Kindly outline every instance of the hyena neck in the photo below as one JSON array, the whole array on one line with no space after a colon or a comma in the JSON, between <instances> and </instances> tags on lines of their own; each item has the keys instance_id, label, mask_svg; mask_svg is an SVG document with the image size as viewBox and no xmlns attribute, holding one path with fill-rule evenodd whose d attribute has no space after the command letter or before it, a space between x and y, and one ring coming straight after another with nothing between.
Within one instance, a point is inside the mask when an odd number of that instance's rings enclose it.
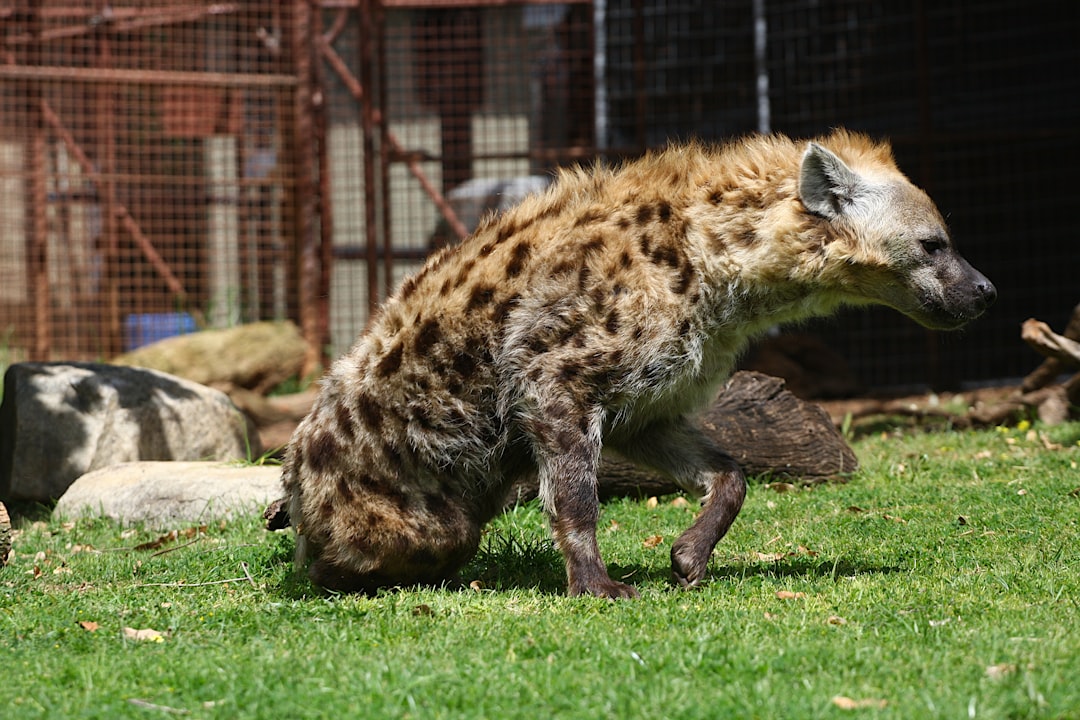
<instances>
[{"instance_id":1,"label":"hyena neck","mask_svg":"<svg viewBox=\"0 0 1080 720\"><path fill-rule=\"evenodd\" d=\"M750 337L775 325L830 314L844 302L842 288L833 281L835 264L830 247L839 231L824 220L807 214L797 196L793 170L789 176L779 176L774 172L766 176L743 178L737 193L729 193L740 204L731 211L722 206L700 214L700 231L693 240L704 286L707 290L707 312L719 327L741 327Z\"/></svg>"}]
</instances>

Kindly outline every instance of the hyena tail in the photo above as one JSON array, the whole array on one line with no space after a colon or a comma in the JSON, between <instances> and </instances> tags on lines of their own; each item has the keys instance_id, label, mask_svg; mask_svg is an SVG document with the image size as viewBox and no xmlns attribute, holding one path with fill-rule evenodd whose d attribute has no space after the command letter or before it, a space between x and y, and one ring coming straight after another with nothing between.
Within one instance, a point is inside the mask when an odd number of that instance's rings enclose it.
<instances>
[{"instance_id":1,"label":"hyena tail","mask_svg":"<svg viewBox=\"0 0 1080 720\"><path fill-rule=\"evenodd\" d=\"M297 573L302 573L307 566L310 559L310 551L308 539L303 533L304 525L304 516L302 510L302 504L301 485L298 479L292 456L288 454L282 466L282 484L286 493L287 509L290 522L296 534L296 545L294 555L294 566Z\"/></svg>"}]
</instances>

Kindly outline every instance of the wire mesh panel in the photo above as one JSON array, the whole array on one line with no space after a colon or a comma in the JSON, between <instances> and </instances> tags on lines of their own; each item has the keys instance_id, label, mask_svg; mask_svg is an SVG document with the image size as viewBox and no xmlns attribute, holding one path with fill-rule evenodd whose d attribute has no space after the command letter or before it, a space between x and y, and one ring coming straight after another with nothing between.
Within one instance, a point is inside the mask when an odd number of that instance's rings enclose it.
<instances>
[{"instance_id":1,"label":"wire mesh panel","mask_svg":"<svg viewBox=\"0 0 1080 720\"><path fill-rule=\"evenodd\" d=\"M206 4L145 1L73 4L42 0L1 4L3 56L0 60L0 238L0 291L9 346L19 346L35 357L104 357L158 338L204 326L296 314L296 281L285 271L295 244L296 168L291 166L295 95L299 84L287 40L295 18L291 3Z\"/></svg>"},{"instance_id":2,"label":"wire mesh panel","mask_svg":"<svg viewBox=\"0 0 1080 720\"><path fill-rule=\"evenodd\" d=\"M413 272L432 249L460 240L486 213L504 208L548 184L553 167L591 159L595 152L593 10L591 3L410 1L390 0L361 8L355 49L348 33L334 42L339 56L361 58L354 71L369 112L367 118L330 109L332 161L347 157L353 172L363 167L366 205L345 210L335 201L335 262L331 319L333 347L340 350L362 329L371 308L408 273Z\"/></svg>"}]
</instances>

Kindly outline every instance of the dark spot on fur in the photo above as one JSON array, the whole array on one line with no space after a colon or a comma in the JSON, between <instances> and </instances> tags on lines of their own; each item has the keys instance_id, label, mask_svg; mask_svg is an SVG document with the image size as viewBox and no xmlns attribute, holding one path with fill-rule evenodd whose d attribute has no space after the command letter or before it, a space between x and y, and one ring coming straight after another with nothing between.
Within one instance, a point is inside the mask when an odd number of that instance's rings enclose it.
<instances>
[{"instance_id":1,"label":"dark spot on fur","mask_svg":"<svg viewBox=\"0 0 1080 720\"><path fill-rule=\"evenodd\" d=\"M579 269L578 280L578 284L579 292L583 293L585 292L591 275L591 271L588 265L581 265Z\"/></svg>"},{"instance_id":2,"label":"dark spot on fur","mask_svg":"<svg viewBox=\"0 0 1080 720\"><path fill-rule=\"evenodd\" d=\"M446 279L441 286L439 291L439 295L443 297L448 295L453 286L450 279Z\"/></svg>"},{"instance_id":3,"label":"dark spot on fur","mask_svg":"<svg viewBox=\"0 0 1080 720\"><path fill-rule=\"evenodd\" d=\"M548 206L538 213L534 221L543 220L558 214L564 209L567 199L565 196L559 196L551 202Z\"/></svg>"},{"instance_id":4,"label":"dark spot on fur","mask_svg":"<svg viewBox=\"0 0 1080 720\"><path fill-rule=\"evenodd\" d=\"M507 220L500 226L496 236L496 243L502 243L517 233L519 229L516 223L512 220Z\"/></svg>"},{"instance_id":5,"label":"dark spot on fur","mask_svg":"<svg viewBox=\"0 0 1080 720\"><path fill-rule=\"evenodd\" d=\"M331 433L324 431L319 431L308 437L305 450L305 454L308 466L317 474L323 473L334 464L336 457L341 453L341 448Z\"/></svg>"},{"instance_id":6,"label":"dark spot on fur","mask_svg":"<svg viewBox=\"0 0 1080 720\"><path fill-rule=\"evenodd\" d=\"M489 285L477 285L472 291L465 309L468 312L481 308L489 304L493 301L495 289Z\"/></svg>"},{"instance_id":7,"label":"dark spot on fur","mask_svg":"<svg viewBox=\"0 0 1080 720\"><path fill-rule=\"evenodd\" d=\"M400 472L404 466L404 460L400 452L392 445L383 443L382 452L387 464L395 472Z\"/></svg>"},{"instance_id":8,"label":"dark spot on fur","mask_svg":"<svg viewBox=\"0 0 1080 720\"><path fill-rule=\"evenodd\" d=\"M542 368L538 367L534 367L528 374L528 379L534 382L538 381L542 373Z\"/></svg>"},{"instance_id":9,"label":"dark spot on fur","mask_svg":"<svg viewBox=\"0 0 1080 720\"><path fill-rule=\"evenodd\" d=\"M677 249L670 245L659 245L650 256L651 261L656 265L666 264L674 269L680 267L681 263L681 258Z\"/></svg>"},{"instance_id":10,"label":"dark spot on fur","mask_svg":"<svg viewBox=\"0 0 1080 720\"><path fill-rule=\"evenodd\" d=\"M563 383L569 383L579 376L581 372L581 367L574 363L566 363L561 368L558 375L558 380Z\"/></svg>"},{"instance_id":11,"label":"dark spot on fur","mask_svg":"<svg viewBox=\"0 0 1080 720\"><path fill-rule=\"evenodd\" d=\"M631 267L633 261L629 253L624 250L621 254L619 260L620 268L627 269Z\"/></svg>"},{"instance_id":12,"label":"dark spot on fur","mask_svg":"<svg viewBox=\"0 0 1080 720\"><path fill-rule=\"evenodd\" d=\"M531 244L527 241L523 240L513 247L510 259L506 267L506 275L509 279L515 277L521 273L532 249Z\"/></svg>"},{"instance_id":13,"label":"dark spot on fur","mask_svg":"<svg viewBox=\"0 0 1080 720\"><path fill-rule=\"evenodd\" d=\"M635 328L632 334L633 341L639 341L643 337L644 331L643 326L639 325L635 327Z\"/></svg>"},{"instance_id":14,"label":"dark spot on fur","mask_svg":"<svg viewBox=\"0 0 1080 720\"><path fill-rule=\"evenodd\" d=\"M638 225L643 225L649 222L652 218L653 210L651 206L647 205L641 205L638 209L635 218Z\"/></svg>"},{"instance_id":15,"label":"dark spot on fur","mask_svg":"<svg viewBox=\"0 0 1080 720\"><path fill-rule=\"evenodd\" d=\"M346 477L340 474L337 479L336 486L337 493L343 503L348 504L352 501L355 495L354 491Z\"/></svg>"},{"instance_id":16,"label":"dark spot on fur","mask_svg":"<svg viewBox=\"0 0 1080 720\"><path fill-rule=\"evenodd\" d=\"M691 326L689 319L684 319L681 323L678 329L678 334L680 337L684 337L689 334Z\"/></svg>"},{"instance_id":17,"label":"dark spot on fur","mask_svg":"<svg viewBox=\"0 0 1080 720\"><path fill-rule=\"evenodd\" d=\"M476 358L473 354L459 349L454 355L452 362L452 370L463 378L469 378L475 370L477 362Z\"/></svg>"},{"instance_id":18,"label":"dark spot on fur","mask_svg":"<svg viewBox=\"0 0 1080 720\"><path fill-rule=\"evenodd\" d=\"M455 280L455 287L459 287L465 284L468 278L468 276L475 264L475 259L470 259L462 266Z\"/></svg>"},{"instance_id":19,"label":"dark spot on fur","mask_svg":"<svg viewBox=\"0 0 1080 720\"><path fill-rule=\"evenodd\" d=\"M521 296L514 294L496 304L492 316L492 320L497 326L504 322L513 306Z\"/></svg>"},{"instance_id":20,"label":"dark spot on fur","mask_svg":"<svg viewBox=\"0 0 1080 720\"><path fill-rule=\"evenodd\" d=\"M622 215L616 220L616 224L619 229L623 231L627 230L631 227L632 223L629 217Z\"/></svg>"},{"instance_id":21,"label":"dark spot on fur","mask_svg":"<svg viewBox=\"0 0 1080 720\"><path fill-rule=\"evenodd\" d=\"M533 354L539 354L547 352L549 348L548 344L542 338L536 337L531 337L527 343L527 347Z\"/></svg>"},{"instance_id":22,"label":"dark spot on fur","mask_svg":"<svg viewBox=\"0 0 1080 720\"><path fill-rule=\"evenodd\" d=\"M687 264L682 266L678 277L672 286L672 291L677 294L685 294L688 290L694 278L694 273L688 262Z\"/></svg>"},{"instance_id":23,"label":"dark spot on fur","mask_svg":"<svg viewBox=\"0 0 1080 720\"><path fill-rule=\"evenodd\" d=\"M657 216L661 222L665 223L670 220L672 213L671 205L666 201L661 201L657 207Z\"/></svg>"},{"instance_id":24,"label":"dark spot on fur","mask_svg":"<svg viewBox=\"0 0 1080 720\"><path fill-rule=\"evenodd\" d=\"M351 442L355 437L355 425L348 407L342 403L338 403L335 410L338 427L339 427L346 440Z\"/></svg>"},{"instance_id":25,"label":"dark spot on fur","mask_svg":"<svg viewBox=\"0 0 1080 720\"><path fill-rule=\"evenodd\" d=\"M751 226L748 225L736 231L736 240L744 246L749 246L755 244L757 237L755 231Z\"/></svg>"},{"instance_id":26,"label":"dark spot on fur","mask_svg":"<svg viewBox=\"0 0 1080 720\"><path fill-rule=\"evenodd\" d=\"M485 257L491 254L494 250L496 246L496 242L489 242L480 247L478 253L480 257Z\"/></svg>"},{"instance_id":27,"label":"dark spot on fur","mask_svg":"<svg viewBox=\"0 0 1080 720\"><path fill-rule=\"evenodd\" d=\"M617 309L613 308L606 318L604 326L606 331L611 334L616 334L620 327L620 317Z\"/></svg>"},{"instance_id":28,"label":"dark spot on fur","mask_svg":"<svg viewBox=\"0 0 1080 720\"><path fill-rule=\"evenodd\" d=\"M414 352L418 355L424 355L435 345L442 339L442 333L438 321L430 319L423 322L417 331L413 344Z\"/></svg>"},{"instance_id":29,"label":"dark spot on fur","mask_svg":"<svg viewBox=\"0 0 1080 720\"><path fill-rule=\"evenodd\" d=\"M722 204L724 194L722 190L717 189L712 192L709 196L708 201L714 205L718 205Z\"/></svg>"},{"instance_id":30,"label":"dark spot on fur","mask_svg":"<svg viewBox=\"0 0 1080 720\"><path fill-rule=\"evenodd\" d=\"M411 276L405 279L400 290L400 296L403 301L407 299L415 292L417 285L417 280L416 276Z\"/></svg>"},{"instance_id":31,"label":"dark spot on fur","mask_svg":"<svg viewBox=\"0 0 1080 720\"><path fill-rule=\"evenodd\" d=\"M387 377L396 372L400 367L402 362L403 350L402 344L398 341L394 346L379 362L376 367L377 374L382 377Z\"/></svg>"},{"instance_id":32,"label":"dark spot on fur","mask_svg":"<svg viewBox=\"0 0 1080 720\"><path fill-rule=\"evenodd\" d=\"M578 263L573 260L565 259L560 261L551 268L551 276L556 276L569 273L578 266Z\"/></svg>"},{"instance_id":33,"label":"dark spot on fur","mask_svg":"<svg viewBox=\"0 0 1080 720\"><path fill-rule=\"evenodd\" d=\"M639 243L642 254L648 257L652 255L651 244L651 238L647 232L642 232L639 238Z\"/></svg>"},{"instance_id":34,"label":"dark spot on fur","mask_svg":"<svg viewBox=\"0 0 1080 720\"><path fill-rule=\"evenodd\" d=\"M422 404L417 403L410 406L411 421L413 424L418 425L425 430L430 431L437 429L437 425L433 420L427 407Z\"/></svg>"},{"instance_id":35,"label":"dark spot on fur","mask_svg":"<svg viewBox=\"0 0 1080 720\"><path fill-rule=\"evenodd\" d=\"M361 420L366 427L377 432L380 427L382 420L382 414L378 406L368 394L364 393L359 393L355 403L357 411Z\"/></svg>"},{"instance_id":36,"label":"dark spot on fur","mask_svg":"<svg viewBox=\"0 0 1080 720\"><path fill-rule=\"evenodd\" d=\"M585 243L581 247L583 255L587 255L603 249L605 242L603 236L598 234L594 235Z\"/></svg>"},{"instance_id":37,"label":"dark spot on fur","mask_svg":"<svg viewBox=\"0 0 1080 720\"><path fill-rule=\"evenodd\" d=\"M584 225L595 223L603 218L603 213L599 210L595 208L589 208L575 220L574 227L580 227Z\"/></svg>"}]
</instances>

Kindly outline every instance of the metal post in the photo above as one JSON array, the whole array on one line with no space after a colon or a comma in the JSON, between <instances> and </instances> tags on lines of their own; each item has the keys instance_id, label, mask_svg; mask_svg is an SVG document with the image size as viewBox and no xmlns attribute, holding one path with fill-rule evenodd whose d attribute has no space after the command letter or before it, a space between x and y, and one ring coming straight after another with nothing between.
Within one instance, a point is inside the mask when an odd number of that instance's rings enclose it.
<instances>
[{"instance_id":1,"label":"metal post","mask_svg":"<svg viewBox=\"0 0 1080 720\"><path fill-rule=\"evenodd\" d=\"M289 35L292 69L297 79L292 101L292 157L296 170L294 234L299 259L298 304L301 333L308 342L308 355L305 359L304 374L313 372L320 359L322 340L319 331L319 320L316 296L318 288L320 241L316 228L318 204L316 195L314 134L312 106L313 92L311 21L312 10L308 0L293 0Z\"/></svg>"},{"instance_id":2,"label":"metal post","mask_svg":"<svg viewBox=\"0 0 1080 720\"><path fill-rule=\"evenodd\" d=\"M376 0L359 0L360 38L359 42L361 87L368 89L361 104L361 116L363 139L363 171L365 200L364 209L369 318L379 305L378 246L376 168L377 161L375 139L375 93L371 91L374 65L374 51L371 40L379 30L375 25L372 8Z\"/></svg>"}]
</instances>

